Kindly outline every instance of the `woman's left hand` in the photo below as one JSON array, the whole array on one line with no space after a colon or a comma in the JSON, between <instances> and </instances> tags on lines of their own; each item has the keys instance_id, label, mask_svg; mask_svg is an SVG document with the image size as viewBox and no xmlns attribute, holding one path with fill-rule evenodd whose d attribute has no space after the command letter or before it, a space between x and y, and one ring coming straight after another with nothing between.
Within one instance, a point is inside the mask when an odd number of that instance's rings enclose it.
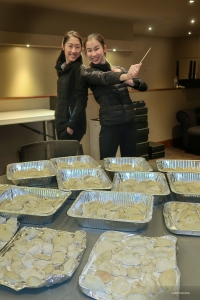
<instances>
[{"instance_id":1,"label":"woman's left hand","mask_svg":"<svg viewBox=\"0 0 200 300\"><path fill-rule=\"evenodd\" d=\"M121 72L122 70L116 67L113 67L112 65L111 70L111 71L116 72Z\"/></svg>"},{"instance_id":2,"label":"woman's left hand","mask_svg":"<svg viewBox=\"0 0 200 300\"><path fill-rule=\"evenodd\" d=\"M68 127L67 127L66 131L71 135L73 134L74 130Z\"/></svg>"}]
</instances>

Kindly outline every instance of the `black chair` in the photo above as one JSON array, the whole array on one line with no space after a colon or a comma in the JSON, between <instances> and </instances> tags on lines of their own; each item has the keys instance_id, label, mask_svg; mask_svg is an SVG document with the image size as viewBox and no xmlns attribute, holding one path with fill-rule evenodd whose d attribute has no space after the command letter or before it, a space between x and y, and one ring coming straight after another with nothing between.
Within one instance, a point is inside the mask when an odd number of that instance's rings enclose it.
<instances>
[{"instance_id":1,"label":"black chair","mask_svg":"<svg viewBox=\"0 0 200 300\"><path fill-rule=\"evenodd\" d=\"M182 142L184 147L186 151L190 152L191 151L200 153L200 118L199 113L200 109L198 108L193 108L191 109L185 109L178 111L176 115L176 119L180 122L182 131Z\"/></svg>"},{"instance_id":2,"label":"black chair","mask_svg":"<svg viewBox=\"0 0 200 300\"><path fill-rule=\"evenodd\" d=\"M19 155L19 158L21 162L32 161L44 160L48 160L52 158L71 156L82 155L84 154L82 144L81 144L76 140L52 140L50 141L46 141L38 142L30 144L23 145L18 151Z\"/></svg>"}]
</instances>

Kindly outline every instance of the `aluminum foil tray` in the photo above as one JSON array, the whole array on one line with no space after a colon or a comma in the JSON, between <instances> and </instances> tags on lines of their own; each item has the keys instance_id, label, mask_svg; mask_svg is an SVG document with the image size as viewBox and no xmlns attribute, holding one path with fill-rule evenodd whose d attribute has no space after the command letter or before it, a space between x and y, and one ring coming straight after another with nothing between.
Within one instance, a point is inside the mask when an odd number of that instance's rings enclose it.
<instances>
[{"instance_id":1,"label":"aluminum foil tray","mask_svg":"<svg viewBox=\"0 0 200 300\"><path fill-rule=\"evenodd\" d=\"M81 260L84 251L86 247L86 234L83 230L74 232L74 233L47 228L23 227L5 247L0 254L1 263L8 255L12 256L12 250L20 251L19 257L22 261L23 269L19 269L19 273L16 268L13 270L12 275L15 279L10 279L8 270L12 269L12 266L8 264L3 269L4 274L2 279L0 279L0 284L8 287L17 291L19 291L25 288L35 288L48 287L62 282L70 278L77 268ZM51 270L46 270L43 264L44 260L36 254L34 250L36 247L40 250L43 246L43 251L46 251L50 257L48 265L49 267L51 264ZM61 255L60 253L60 258L52 256L54 252L54 248L58 241L62 241L60 245L58 242L58 247L67 249L67 245L72 247L75 250L67 251ZM37 282L30 281L29 276L37 276ZM27 262L27 251L31 252L31 257ZM49 248L45 247L50 244ZM15 259L17 255L15 251ZM55 243L55 238L57 239Z\"/></svg>"},{"instance_id":2,"label":"aluminum foil tray","mask_svg":"<svg viewBox=\"0 0 200 300\"><path fill-rule=\"evenodd\" d=\"M69 170L71 169L59 170L57 172L57 176L56 174L58 184L58 188L61 190L67 191L68 190L64 187L63 182L70 179L71 178L75 178L79 179L83 178L88 175L91 176L97 177L101 180L103 187L101 188L96 189L99 190L110 190L112 186L112 184L110 180L106 174L102 169L94 168L96 169L75 169ZM70 197L71 199L75 199L84 189L79 190L75 189L72 189L70 190L72 193ZM95 190L95 188L86 188L85 190Z\"/></svg>"},{"instance_id":3,"label":"aluminum foil tray","mask_svg":"<svg viewBox=\"0 0 200 300\"><path fill-rule=\"evenodd\" d=\"M68 216L75 218L78 224L84 227L96 228L113 230L132 231L138 231L143 229L148 222L152 219L153 209L153 196L146 195L142 194L137 194L121 192L103 191L82 191L67 212ZM82 205L89 202L97 201L104 206L110 199L114 205L120 205L118 206L128 207L138 203L143 204L147 207L146 214L144 220L140 221L123 219L108 219L104 217L86 217L82 216Z\"/></svg>"},{"instance_id":4,"label":"aluminum foil tray","mask_svg":"<svg viewBox=\"0 0 200 300\"><path fill-rule=\"evenodd\" d=\"M133 285L143 281L144 288L149 285L144 282L145 278L144 277L147 273L143 272L136 278L132 278L129 276L123 275L117 276L113 276L109 282L102 284L100 291L93 289L91 282L97 269L99 264L94 262L99 258L102 260L102 253L106 251L111 253L111 257L106 259L107 260L100 264L106 263L108 269L110 264L113 269L119 264L118 257L122 257L121 255L115 256L119 253L125 251L125 247L128 247L129 251L132 249L134 254L137 245L138 247L138 255L140 255L140 260L135 267L140 271L141 263L144 258L144 254L147 250L142 254L141 247L140 247L145 240L145 247L151 251L153 248L155 243L160 239L164 239L169 241L172 246L166 248L170 249L172 255L170 260L173 260L173 267L171 267L174 271L176 278L176 283L173 291L176 296L172 300L179 299L180 281L180 272L177 263L177 238L171 235L157 237L147 237L120 232L112 231L107 231L101 235L95 244L90 254L87 262L79 278L79 287L82 292L88 296L100 300L111 300L109 299L121 300L136 299L132 293L131 298L128 298L123 290L125 286L127 291L131 293L131 289L133 292ZM157 272L154 268L150 274L154 275L157 280L163 271ZM126 271L134 264L122 264ZM156 292L156 294L163 292L163 290L160 286ZM147 291L149 298L153 300L151 292ZM156 262L158 260L156 257L151 259L152 263ZM126 283L122 284L122 280L126 280ZM141 244L136 242L141 240ZM169 265L164 267L169 269Z\"/></svg>"},{"instance_id":5,"label":"aluminum foil tray","mask_svg":"<svg viewBox=\"0 0 200 300\"><path fill-rule=\"evenodd\" d=\"M12 187L12 185L4 184L0 184L0 194L1 194L8 189Z\"/></svg>"},{"instance_id":6,"label":"aluminum foil tray","mask_svg":"<svg viewBox=\"0 0 200 300\"><path fill-rule=\"evenodd\" d=\"M171 172L166 174L169 184L171 190L174 194L176 198L176 200L181 201L195 202L199 203L200 201L200 194L190 194L180 193L176 191L174 184L174 182L178 181L189 182L193 182L200 181L200 173L196 173L176 172L175 173Z\"/></svg>"},{"instance_id":7,"label":"aluminum foil tray","mask_svg":"<svg viewBox=\"0 0 200 300\"><path fill-rule=\"evenodd\" d=\"M77 156L71 156L65 157L53 158L49 160L53 163L53 164L56 169L67 169L67 166L66 168L62 167L64 168L59 167L60 162L61 163L64 163L72 165L71 169L72 168L73 169L76 167L73 167L74 162L81 162L86 164L90 166L89 168L101 168L101 167L91 156L85 155L81 155Z\"/></svg>"},{"instance_id":8,"label":"aluminum foil tray","mask_svg":"<svg viewBox=\"0 0 200 300\"><path fill-rule=\"evenodd\" d=\"M41 203L42 205L45 200L55 200L55 207L49 212L44 213L40 212L40 208L38 205L38 214L28 213L26 213L20 210L18 212L17 209L14 211L2 210L0 206L0 215L6 217L6 218L15 217L20 221L20 223L40 224L44 224L50 222L53 218L60 210L63 206L66 201L69 197L71 193L71 192L67 191L69 192L60 191L57 189L36 188L32 187L26 187L12 186L12 188L11 188L6 191L1 195L0 196L0 204L7 199L11 202L15 196L22 195L35 194L41 197Z\"/></svg>"},{"instance_id":9,"label":"aluminum foil tray","mask_svg":"<svg viewBox=\"0 0 200 300\"><path fill-rule=\"evenodd\" d=\"M171 209L170 208L173 203L177 203L179 204L181 203L186 204L185 202L181 202L171 201L173 202L168 202L164 204L163 213L165 221L166 226L168 229L170 231L175 234L188 235L196 236L200 236L200 231L196 230L181 230L178 228L177 227L175 222L174 221L173 217L171 213ZM195 206L199 208L200 211L200 204L195 203L191 203Z\"/></svg>"},{"instance_id":10,"label":"aluminum foil tray","mask_svg":"<svg viewBox=\"0 0 200 300\"><path fill-rule=\"evenodd\" d=\"M129 164L133 167L139 167L141 168L140 172L149 172L153 171L152 167L150 166L145 158L141 157L114 157L112 158L104 158L104 166L105 170L109 172L109 174L113 180L113 178L115 173L122 172L137 172L138 170L133 171L129 170L114 170L110 168L110 165L115 163L121 165L125 164Z\"/></svg>"},{"instance_id":11,"label":"aluminum foil tray","mask_svg":"<svg viewBox=\"0 0 200 300\"><path fill-rule=\"evenodd\" d=\"M0 233L0 251L4 248L7 243L11 240L17 231L20 225L20 224L16 218L9 218L1 217L0 215L0 225L1 229L3 229L6 233L6 241L5 239L5 235L3 239L2 237L1 230ZM11 226L11 228L13 229L9 230ZM9 235L7 233L8 231ZM7 227L8 226L10 227Z\"/></svg>"},{"instance_id":12,"label":"aluminum foil tray","mask_svg":"<svg viewBox=\"0 0 200 300\"><path fill-rule=\"evenodd\" d=\"M163 193L161 194L154 194L154 204L156 204L161 203L164 199L164 197L170 194L170 192L168 184L164 174L163 174L159 172L131 172L127 173L123 172L125 173L117 173L114 175L112 191L118 191L119 189L119 183L129 179L133 179L140 182L141 181L153 180L153 181L161 183L163 188ZM145 194L148 194L148 190L147 190Z\"/></svg>"},{"instance_id":13,"label":"aluminum foil tray","mask_svg":"<svg viewBox=\"0 0 200 300\"><path fill-rule=\"evenodd\" d=\"M191 172L200 173L200 160L187 160L165 159L158 159L160 160L156 160L156 163L158 171L163 172Z\"/></svg>"},{"instance_id":14,"label":"aluminum foil tray","mask_svg":"<svg viewBox=\"0 0 200 300\"><path fill-rule=\"evenodd\" d=\"M12 181L15 185L28 186L48 185L52 182L56 175L56 171L51 161L49 160L42 160L40 161L34 161L18 163L8 164L7 167L7 178ZM26 170L32 169L30 168L35 168L39 170L46 168L49 170L51 175L47 176L39 177L33 177L35 178L30 177L18 178L17 179L13 177L13 173L17 171Z\"/></svg>"}]
</instances>

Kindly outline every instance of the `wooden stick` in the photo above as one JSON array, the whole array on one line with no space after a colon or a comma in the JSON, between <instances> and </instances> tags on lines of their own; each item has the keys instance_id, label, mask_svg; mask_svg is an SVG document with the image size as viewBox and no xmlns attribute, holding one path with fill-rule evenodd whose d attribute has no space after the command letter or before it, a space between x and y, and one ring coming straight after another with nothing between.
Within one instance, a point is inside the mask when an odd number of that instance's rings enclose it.
<instances>
[{"instance_id":1,"label":"wooden stick","mask_svg":"<svg viewBox=\"0 0 200 300\"><path fill-rule=\"evenodd\" d=\"M144 56L140 62L141 63L144 59L148 53L151 49L151 46Z\"/></svg>"}]
</instances>

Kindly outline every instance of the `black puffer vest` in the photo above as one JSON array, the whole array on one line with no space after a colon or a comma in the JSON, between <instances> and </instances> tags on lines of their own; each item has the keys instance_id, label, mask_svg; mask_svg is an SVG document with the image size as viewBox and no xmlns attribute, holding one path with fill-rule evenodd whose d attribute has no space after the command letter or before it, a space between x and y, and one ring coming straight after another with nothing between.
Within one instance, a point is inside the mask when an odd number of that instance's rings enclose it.
<instances>
[{"instance_id":1,"label":"black puffer vest","mask_svg":"<svg viewBox=\"0 0 200 300\"><path fill-rule=\"evenodd\" d=\"M101 81L101 77L103 72L111 71L110 63L106 62L105 64L98 64L96 65L92 63L90 68L86 69L86 73L91 74L85 78L90 88L93 93L95 99L100 106L99 114L100 120L101 125L114 125L118 124L131 123L135 122L135 116L134 107L131 98L130 98L128 89L126 84L121 82L118 80L119 84L114 84L111 77L109 83L109 77L106 85L96 85L97 80ZM118 67L119 68L124 72L124 68Z\"/></svg>"}]
</instances>

